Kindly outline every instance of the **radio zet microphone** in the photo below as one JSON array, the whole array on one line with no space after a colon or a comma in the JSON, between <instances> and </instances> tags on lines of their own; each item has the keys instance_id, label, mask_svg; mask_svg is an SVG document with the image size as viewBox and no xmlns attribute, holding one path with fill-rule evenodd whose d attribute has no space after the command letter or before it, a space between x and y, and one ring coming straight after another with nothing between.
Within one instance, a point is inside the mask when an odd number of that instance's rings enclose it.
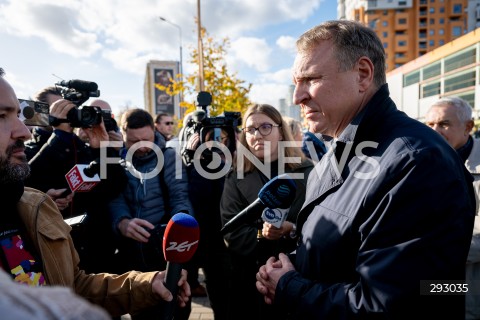
<instances>
[{"instance_id":1,"label":"radio zet microphone","mask_svg":"<svg viewBox=\"0 0 480 320\"><path fill-rule=\"evenodd\" d=\"M100 182L100 178L98 174L99 163L93 160L89 165L83 164L78 164L73 167L65 176L69 186L71 192L87 192L89 191Z\"/></svg>"},{"instance_id":2,"label":"radio zet microphone","mask_svg":"<svg viewBox=\"0 0 480 320\"><path fill-rule=\"evenodd\" d=\"M267 207L272 209L277 208L285 209L290 207L295 198L296 192L296 182L287 174L283 174L274 178L265 184L259 192L256 200L224 225L220 232L224 235L227 233L231 232L243 224L252 221L261 217L263 209Z\"/></svg>"},{"instance_id":3,"label":"radio zet microphone","mask_svg":"<svg viewBox=\"0 0 480 320\"><path fill-rule=\"evenodd\" d=\"M164 309L164 315L163 319L172 319L174 310L176 303L176 297L178 293L178 282L181 276L182 264L189 261L193 256L198 246L200 232L198 222L190 215L181 212L174 215L170 220L166 228L163 239L163 251L166 262L167 262L165 280L165 286L172 294L174 298Z\"/></svg>"}]
</instances>

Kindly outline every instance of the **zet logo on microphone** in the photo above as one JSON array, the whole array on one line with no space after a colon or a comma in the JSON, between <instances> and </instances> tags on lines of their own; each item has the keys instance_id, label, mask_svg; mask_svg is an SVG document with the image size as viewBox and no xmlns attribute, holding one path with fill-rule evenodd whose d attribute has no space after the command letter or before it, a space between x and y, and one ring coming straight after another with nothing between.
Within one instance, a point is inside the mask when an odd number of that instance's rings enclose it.
<instances>
[{"instance_id":1,"label":"zet logo on microphone","mask_svg":"<svg viewBox=\"0 0 480 320\"><path fill-rule=\"evenodd\" d=\"M181 242L183 243L178 243L174 241L172 241L168 244L170 245L164 250L169 251L174 251L181 252L190 251L191 248L198 243L198 240L190 243L187 241Z\"/></svg>"},{"instance_id":2,"label":"zet logo on microphone","mask_svg":"<svg viewBox=\"0 0 480 320\"><path fill-rule=\"evenodd\" d=\"M181 212L174 215L170 220L166 228L163 239L163 251L166 261L177 263L184 263L192 258L198 246L200 236L200 232L198 223L192 216Z\"/></svg>"}]
</instances>

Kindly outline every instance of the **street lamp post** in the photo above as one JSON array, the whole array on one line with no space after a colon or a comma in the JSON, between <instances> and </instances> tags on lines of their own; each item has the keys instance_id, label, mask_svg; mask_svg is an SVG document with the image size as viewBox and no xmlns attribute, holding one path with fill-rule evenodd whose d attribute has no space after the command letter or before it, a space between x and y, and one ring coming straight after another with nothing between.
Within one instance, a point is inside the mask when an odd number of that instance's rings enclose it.
<instances>
[{"instance_id":1,"label":"street lamp post","mask_svg":"<svg viewBox=\"0 0 480 320\"><path fill-rule=\"evenodd\" d=\"M159 17L160 20L165 22L175 27L179 30L180 51L180 73L182 80L183 78L183 71L182 46L182 30L180 26L162 17Z\"/></svg>"},{"instance_id":2,"label":"street lamp post","mask_svg":"<svg viewBox=\"0 0 480 320\"><path fill-rule=\"evenodd\" d=\"M201 9L200 0L197 0L197 11L198 17L197 21L198 27L197 25L198 33L198 49L199 71L199 91L204 91L204 74L203 53L203 45L202 38L201 17Z\"/></svg>"}]
</instances>

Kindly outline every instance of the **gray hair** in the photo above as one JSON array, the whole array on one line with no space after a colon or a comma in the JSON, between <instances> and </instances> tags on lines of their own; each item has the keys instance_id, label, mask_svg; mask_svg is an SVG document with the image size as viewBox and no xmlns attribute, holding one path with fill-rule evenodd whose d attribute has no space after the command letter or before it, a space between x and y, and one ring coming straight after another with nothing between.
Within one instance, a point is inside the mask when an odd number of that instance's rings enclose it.
<instances>
[{"instance_id":1,"label":"gray hair","mask_svg":"<svg viewBox=\"0 0 480 320\"><path fill-rule=\"evenodd\" d=\"M386 71L385 52L381 41L373 30L364 25L359 22L348 20L331 20L323 23L314 27L307 31L297 40L296 44L298 52L307 52L312 50L322 41L331 40L335 47L336 57L339 67L339 71L351 70L360 58L364 56L370 59L374 66L374 81L378 88L386 82Z\"/></svg>"},{"instance_id":2,"label":"gray hair","mask_svg":"<svg viewBox=\"0 0 480 320\"><path fill-rule=\"evenodd\" d=\"M459 120L462 122L464 122L472 120L472 108L470 104L466 101L458 97L454 96L444 97L440 99L433 103L431 107L453 106L454 107Z\"/></svg>"}]
</instances>

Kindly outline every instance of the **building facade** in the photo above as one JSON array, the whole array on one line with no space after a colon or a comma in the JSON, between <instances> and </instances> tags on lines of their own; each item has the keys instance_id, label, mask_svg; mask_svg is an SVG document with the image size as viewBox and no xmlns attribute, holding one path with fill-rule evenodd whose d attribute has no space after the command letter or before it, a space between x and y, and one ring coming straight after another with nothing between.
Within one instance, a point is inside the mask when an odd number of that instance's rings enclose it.
<instances>
[{"instance_id":1,"label":"building facade","mask_svg":"<svg viewBox=\"0 0 480 320\"><path fill-rule=\"evenodd\" d=\"M479 119L480 115L480 28L473 31L423 55L419 58L409 62L398 68L387 73L387 80L392 98L396 103L398 108L406 113L411 117L422 121L426 112L433 102L442 97L449 96L457 96L469 102L472 106L475 119Z\"/></svg>"},{"instance_id":2,"label":"building facade","mask_svg":"<svg viewBox=\"0 0 480 320\"><path fill-rule=\"evenodd\" d=\"M167 112L178 119L182 118L181 109L179 105L180 101L180 95L170 96L164 91L159 89L156 85L160 85L166 87L170 84L172 79L177 79L179 72L179 63L175 61L164 61L152 60L147 63L144 85L145 109L155 117L156 114Z\"/></svg>"},{"instance_id":3,"label":"building facade","mask_svg":"<svg viewBox=\"0 0 480 320\"><path fill-rule=\"evenodd\" d=\"M371 27L381 39L387 55L387 72L397 68L447 43L464 35L480 26L480 0L474 0L350 0L338 0L337 11L338 18L360 21Z\"/></svg>"}]
</instances>

